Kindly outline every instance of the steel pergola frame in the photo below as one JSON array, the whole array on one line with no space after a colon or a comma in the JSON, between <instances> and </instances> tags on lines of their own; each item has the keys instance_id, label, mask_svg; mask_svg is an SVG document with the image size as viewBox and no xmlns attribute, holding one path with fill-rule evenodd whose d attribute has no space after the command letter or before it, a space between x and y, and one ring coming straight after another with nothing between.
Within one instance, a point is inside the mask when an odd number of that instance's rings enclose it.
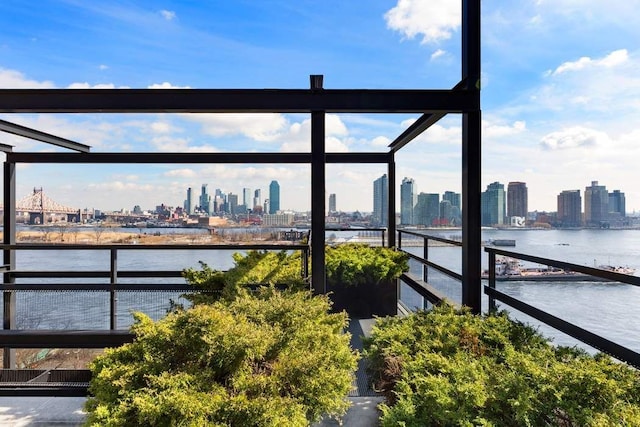
<instances>
[{"instance_id":1,"label":"steel pergola frame","mask_svg":"<svg viewBox=\"0 0 640 427\"><path fill-rule=\"evenodd\" d=\"M395 212L395 153L446 115L452 113L462 115L462 304L470 307L475 314L481 311L481 123L480 92L480 0L462 0L461 80L454 88L430 90L384 89L323 89L321 75L311 75L310 89L0 89L0 113L306 113L311 115L311 153L90 153L87 146L4 121L0 130L76 150L81 152L18 153L3 145L6 158L4 165L4 244L16 244L15 227L16 192L15 177L17 163L113 163L159 163L166 164L189 163L278 163L309 164L311 168L312 236L312 286L316 293L325 293L324 258L325 226L324 222L326 165L333 163L386 163L389 183L388 246L395 246L396 233ZM325 113L418 113L423 115L391 144L388 153L327 153L325 147ZM15 312L15 295L5 291L3 300L5 313ZM15 267L15 251L3 250L5 266ZM14 329L15 321L5 315L3 322L4 329ZM11 361L5 350L5 367ZM5 273L5 284L13 280Z\"/></svg>"}]
</instances>

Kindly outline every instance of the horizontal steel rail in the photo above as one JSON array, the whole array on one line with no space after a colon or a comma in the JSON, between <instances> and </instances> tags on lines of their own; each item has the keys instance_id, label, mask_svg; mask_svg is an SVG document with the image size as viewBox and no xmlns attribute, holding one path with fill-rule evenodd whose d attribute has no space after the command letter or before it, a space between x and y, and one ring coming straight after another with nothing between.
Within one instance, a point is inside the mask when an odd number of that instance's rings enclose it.
<instances>
[{"instance_id":1,"label":"horizontal steel rail","mask_svg":"<svg viewBox=\"0 0 640 427\"><path fill-rule=\"evenodd\" d=\"M401 274L400 280L408 285L419 294L430 302L435 305L441 304L443 301L447 300L446 296L438 291L437 289L427 283L412 275L408 273Z\"/></svg>"},{"instance_id":2,"label":"horizontal steel rail","mask_svg":"<svg viewBox=\"0 0 640 427\"><path fill-rule=\"evenodd\" d=\"M455 240L448 239L437 236L429 235L422 233L414 231L406 230L398 230L399 235L406 234L415 236L423 238L429 240L437 241L443 243L450 244L450 245L462 247L462 242Z\"/></svg>"},{"instance_id":3,"label":"horizontal steel rail","mask_svg":"<svg viewBox=\"0 0 640 427\"><path fill-rule=\"evenodd\" d=\"M603 352L635 367L640 369L640 354L618 344L568 322L530 305L488 286L484 286L484 290L486 294L550 326Z\"/></svg>"},{"instance_id":4,"label":"horizontal steel rail","mask_svg":"<svg viewBox=\"0 0 640 427\"><path fill-rule=\"evenodd\" d=\"M411 259L413 259L446 275L458 281L462 281L462 275L439 265L433 262L411 253L404 251L402 252L406 253Z\"/></svg>"},{"instance_id":5,"label":"horizontal steel rail","mask_svg":"<svg viewBox=\"0 0 640 427\"><path fill-rule=\"evenodd\" d=\"M122 250L223 250L304 250L308 249L308 245L304 244L253 244L248 245L242 244L139 244L55 244L57 243L28 244L18 243L20 244L0 244L0 250L77 250L104 251L113 249ZM104 230L108 231L109 227Z\"/></svg>"},{"instance_id":6,"label":"horizontal steel rail","mask_svg":"<svg viewBox=\"0 0 640 427\"><path fill-rule=\"evenodd\" d=\"M357 113L459 113L479 110L480 100L475 91L437 89L433 90L413 89L161 89L0 89L0 112L5 113L226 113L234 112L249 113L310 113L314 111Z\"/></svg>"},{"instance_id":7,"label":"horizontal steel rail","mask_svg":"<svg viewBox=\"0 0 640 427\"><path fill-rule=\"evenodd\" d=\"M613 281L636 286L640 285L640 277L632 276L579 265L571 263L498 249L490 248L484 248L489 255L489 270L488 285L484 285L484 292L489 298L490 313L496 309L495 300L500 301L511 307L544 323L598 350L640 369L640 353L634 351L539 309L518 299L499 291L495 288L496 282L496 271L495 267L496 255L506 256L512 258L574 271L601 278L607 281Z\"/></svg>"},{"instance_id":8,"label":"horizontal steel rail","mask_svg":"<svg viewBox=\"0 0 640 427\"><path fill-rule=\"evenodd\" d=\"M36 330L12 329L0 329L0 346L7 348L71 348L95 348L118 347L125 343L133 341L135 335L127 330L100 330L96 329L80 330L61 330L57 329L51 330L40 329Z\"/></svg>"}]
</instances>

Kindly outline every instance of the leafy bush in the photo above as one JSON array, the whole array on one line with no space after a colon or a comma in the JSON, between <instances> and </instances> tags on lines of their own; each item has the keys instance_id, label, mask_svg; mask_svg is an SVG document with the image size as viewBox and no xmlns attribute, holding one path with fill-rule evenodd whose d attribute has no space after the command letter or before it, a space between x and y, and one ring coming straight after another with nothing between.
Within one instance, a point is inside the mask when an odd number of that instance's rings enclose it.
<instances>
[{"instance_id":1,"label":"leafy bush","mask_svg":"<svg viewBox=\"0 0 640 427\"><path fill-rule=\"evenodd\" d=\"M200 261L201 269L188 268L183 271L183 275L188 283L203 292L196 294L188 294L183 296L194 303L205 303L217 300L223 296L229 299L233 299L239 290L246 288L251 285L282 285L291 290L305 290L310 287L302 276L302 267L301 254L297 252L289 254L285 251L276 252L270 251L259 251L251 250L245 254L237 253L233 254L234 267L225 272L213 269L205 263Z\"/></svg>"},{"instance_id":2,"label":"leafy bush","mask_svg":"<svg viewBox=\"0 0 640 427\"><path fill-rule=\"evenodd\" d=\"M327 284L332 285L342 284L355 286L369 284L377 284L384 281L398 278L404 272L409 271L408 256L404 253L391 248L381 247L373 247L363 244L342 244L332 247L327 247L325 259Z\"/></svg>"},{"instance_id":3,"label":"leafy bush","mask_svg":"<svg viewBox=\"0 0 640 427\"><path fill-rule=\"evenodd\" d=\"M486 317L475 316L466 311L457 311L446 305L427 312L419 312L404 318L380 318L373 330L371 338L365 341L365 353L369 358L377 385L387 396L387 404L382 406L382 426L389 426L476 426L595 426L640 425L640 373L603 355L592 356L576 348L554 347L535 330L528 326L512 321L503 313Z\"/></svg>"},{"instance_id":4,"label":"leafy bush","mask_svg":"<svg viewBox=\"0 0 640 427\"><path fill-rule=\"evenodd\" d=\"M349 334L343 333L347 320L345 314L328 314L329 302L325 297L312 296L307 292L283 292L270 288L263 288L252 294L240 291L234 300L198 305L188 310L177 310L156 323L141 313L136 314L132 330L136 336L135 341L115 349L109 349L92 363L91 397L87 401L88 425L113 426L131 425L140 426L304 426L326 414L341 415L349 405L346 398L350 390L358 356L349 347Z\"/></svg>"}]
</instances>

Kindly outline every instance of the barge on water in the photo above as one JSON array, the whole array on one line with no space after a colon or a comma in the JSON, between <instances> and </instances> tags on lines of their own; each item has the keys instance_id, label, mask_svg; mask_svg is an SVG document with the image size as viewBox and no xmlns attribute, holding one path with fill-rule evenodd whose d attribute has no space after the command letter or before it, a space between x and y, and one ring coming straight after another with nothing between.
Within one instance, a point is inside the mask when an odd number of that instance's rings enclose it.
<instances>
[{"instance_id":1,"label":"barge on water","mask_svg":"<svg viewBox=\"0 0 640 427\"><path fill-rule=\"evenodd\" d=\"M608 280L582 273L558 268L550 266L540 267L524 267L520 261L516 259L505 257L496 259L495 274L496 281L524 281L567 282L572 281L607 282ZM602 270L614 271L619 273L633 275L636 269L625 267L599 266ZM482 279L488 279L489 275L488 270L482 272Z\"/></svg>"}]
</instances>

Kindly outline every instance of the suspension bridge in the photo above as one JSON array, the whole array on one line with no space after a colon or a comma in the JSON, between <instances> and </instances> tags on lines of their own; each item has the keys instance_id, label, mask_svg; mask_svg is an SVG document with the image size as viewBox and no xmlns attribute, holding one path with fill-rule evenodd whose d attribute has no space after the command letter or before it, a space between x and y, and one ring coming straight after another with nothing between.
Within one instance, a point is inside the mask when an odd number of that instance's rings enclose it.
<instances>
[{"instance_id":1,"label":"suspension bridge","mask_svg":"<svg viewBox=\"0 0 640 427\"><path fill-rule=\"evenodd\" d=\"M21 199L16 202L16 215L29 215L29 224L45 224L48 220L52 221L56 218L64 219L68 222L78 222L80 219L80 209L65 206L55 201L46 195L42 188L34 188L32 193Z\"/></svg>"}]
</instances>

